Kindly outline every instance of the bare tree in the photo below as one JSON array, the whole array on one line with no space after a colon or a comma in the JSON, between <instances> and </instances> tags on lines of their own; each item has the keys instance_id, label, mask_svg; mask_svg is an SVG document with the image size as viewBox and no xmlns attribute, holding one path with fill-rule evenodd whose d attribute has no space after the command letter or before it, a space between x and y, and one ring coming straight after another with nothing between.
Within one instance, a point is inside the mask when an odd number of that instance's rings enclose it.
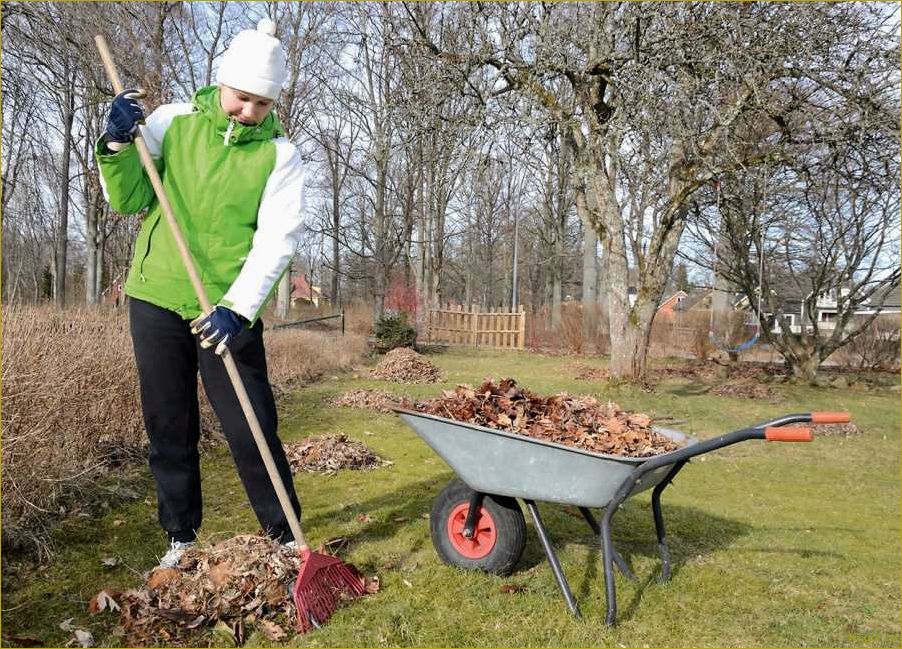
<instances>
[{"instance_id":1,"label":"bare tree","mask_svg":"<svg viewBox=\"0 0 902 649\"><path fill-rule=\"evenodd\" d=\"M559 124L575 154L577 172L594 198L582 213L604 242L608 272L613 374L641 378L644 374L651 325L675 256L692 196L715 175L754 165L778 154L787 137L779 123L799 107L791 94L773 92L792 77L823 87L867 72L854 59L843 68L824 75L823 51L851 46L868 26L862 16L880 12L853 5L808 6L789 13L774 5L649 4L478 4L448 6L458 24L470 24L465 45L438 44L410 11L423 50L469 77L474 70L494 74L493 96L514 92L530 98ZM632 304L627 300L630 268L635 267L637 294Z\"/></svg>"}]
</instances>

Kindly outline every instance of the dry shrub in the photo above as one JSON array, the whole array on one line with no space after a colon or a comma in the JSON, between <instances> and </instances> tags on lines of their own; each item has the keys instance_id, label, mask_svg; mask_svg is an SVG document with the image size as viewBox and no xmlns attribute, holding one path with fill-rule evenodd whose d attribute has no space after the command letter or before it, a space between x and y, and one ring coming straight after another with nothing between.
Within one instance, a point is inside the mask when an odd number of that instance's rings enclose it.
<instances>
[{"instance_id":1,"label":"dry shrub","mask_svg":"<svg viewBox=\"0 0 902 649\"><path fill-rule=\"evenodd\" d=\"M361 335L336 336L315 332L289 328L289 329L268 330L265 334L265 341L270 381L277 398L299 385L317 380L327 373L348 369L363 360L368 350L366 339Z\"/></svg>"},{"instance_id":2,"label":"dry shrub","mask_svg":"<svg viewBox=\"0 0 902 649\"><path fill-rule=\"evenodd\" d=\"M2 535L4 543L19 546L28 543L42 544L46 531L45 524L63 491L80 488L104 470L108 457L123 449L141 448L143 431L135 366L125 310L56 309L50 306L9 306L4 307L2 347L3 424L2 466Z\"/></svg>"},{"instance_id":3,"label":"dry shrub","mask_svg":"<svg viewBox=\"0 0 902 649\"><path fill-rule=\"evenodd\" d=\"M877 317L867 328L844 347L836 355L837 359L842 365L861 371L898 371L900 366L900 323L899 316L886 314Z\"/></svg>"},{"instance_id":4,"label":"dry shrub","mask_svg":"<svg viewBox=\"0 0 902 649\"><path fill-rule=\"evenodd\" d=\"M690 347L687 351L690 351L695 358L700 361L705 361L716 350L710 339L710 311L699 311L697 312L689 312L682 315L682 325L688 328Z\"/></svg>"},{"instance_id":5,"label":"dry shrub","mask_svg":"<svg viewBox=\"0 0 902 649\"><path fill-rule=\"evenodd\" d=\"M126 311L103 308L59 310L51 306L4 306L2 347L3 427L2 464L2 543L15 547L31 545L45 551L49 522L58 510L60 497L66 493L87 492L99 476L126 457L140 457L145 440L135 365ZM309 381L327 372L347 368L364 358L367 344L362 336L331 337L316 333L287 329L266 333L270 378L278 396L300 381ZM218 425L201 389L201 427L206 435Z\"/></svg>"},{"instance_id":6,"label":"dry shrub","mask_svg":"<svg viewBox=\"0 0 902 649\"><path fill-rule=\"evenodd\" d=\"M370 304L356 302L344 307L346 332L368 336L372 334L374 325L372 307Z\"/></svg>"},{"instance_id":7,"label":"dry shrub","mask_svg":"<svg viewBox=\"0 0 902 649\"><path fill-rule=\"evenodd\" d=\"M653 321L649 337L649 353L658 356L666 356L670 355L674 352L676 327L674 317L658 314Z\"/></svg>"},{"instance_id":8,"label":"dry shrub","mask_svg":"<svg viewBox=\"0 0 902 649\"><path fill-rule=\"evenodd\" d=\"M551 308L547 305L536 308L526 308L526 348L573 353L588 353L583 336L583 306L581 302L573 301L561 304L561 325L556 331L551 325ZM593 309L597 325L594 337L591 342L595 352L600 354L609 353L609 334L608 319L600 304L593 304L585 308Z\"/></svg>"}]
</instances>

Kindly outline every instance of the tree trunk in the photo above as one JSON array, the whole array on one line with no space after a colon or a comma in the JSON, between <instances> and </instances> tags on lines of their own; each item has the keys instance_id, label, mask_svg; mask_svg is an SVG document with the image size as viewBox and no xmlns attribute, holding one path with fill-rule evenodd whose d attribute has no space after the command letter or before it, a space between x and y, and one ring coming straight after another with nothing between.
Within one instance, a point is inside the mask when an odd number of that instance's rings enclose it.
<instances>
[{"instance_id":1,"label":"tree trunk","mask_svg":"<svg viewBox=\"0 0 902 649\"><path fill-rule=\"evenodd\" d=\"M582 334L583 352L589 354L594 353L597 325L597 298L596 294L597 282L597 247L598 239L597 234L591 226L584 222L583 233L583 265L582 288Z\"/></svg>"},{"instance_id":2,"label":"tree trunk","mask_svg":"<svg viewBox=\"0 0 902 649\"><path fill-rule=\"evenodd\" d=\"M97 255L98 255L97 234L97 216L94 201L89 199L86 215L86 231L85 236L86 250L85 283L85 300L86 304L91 305L97 304L98 300Z\"/></svg>"},{"instance_id":3,"label":"tree trunk","mask_svg":"<svg viewBox=\"0 0 902 649\"><path fill-rule=\"evenodd\" d=\"M288 320L290 310L291 280L291 265L289 264L279 281L277 292L276 309L276 315L283 320Z\"/></svg>"},{"instance_id":4,"label":"tree trunk","mask_svg":"<svg viewBox=\"0 0 902 649\"><path fill-rule=\"evenodd\" d=\"M339 295L340 287L340 247L339 243L340 239L341 217L340 203L336 184L333 180L332 215L332 263L331 292L330 296L333 306L340 307L343 303L343 297Z\"/></svg>"},{"instance_id":5,"label":"tree trunk","mask_svg":"<svg viewBox=\"0 0 902 649\"><path fill-rule=\"evenodd\" d=\"M62 106L62 125L63 147L60 159L58 200L59 204L58 224L55 253L54 303L61 308L65 306L66 300L66 281L68 230L69 193L70 177L71 131L74 119L74 93L70 76L70 65L67 58L64 63L63 77L66 81Z\"/></svg>"},{"instance_id":6,"label":"tree trunk","mask_svg":"<svg viewBox=\"0 0 902 649\"><path fill-rule=\"evenodd\" d=\"M643 322L643 318L634 318L629 314L616 313L612 304L611 321L611 354L610 371L612 376L629 377L635 380L642 380L645 376L647 368L647 360L648 344L651 328L651 321Z\"/></svg>"},{"instance_id":7,"label":"tree trunk","mask_svg":"<svg viewBox=\"0 0 902 649\"><path fill-rule=\"evenodd\" d=\"M553 264L551 282L551 329L556 332L560 329L562 317L561 311L562 293L561 269L562 261L558 243L555 247L556 253L553 260Z\"/></svg>"}]
</instances>

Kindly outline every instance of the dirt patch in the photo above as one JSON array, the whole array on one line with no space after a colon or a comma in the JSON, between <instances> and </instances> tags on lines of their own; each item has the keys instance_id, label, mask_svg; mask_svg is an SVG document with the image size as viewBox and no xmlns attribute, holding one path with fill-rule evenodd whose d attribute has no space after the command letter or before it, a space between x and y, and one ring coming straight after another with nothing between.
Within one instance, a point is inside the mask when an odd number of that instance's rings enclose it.
<instances>
[{"instance_id":1,"label":"dirt patch","mask_svg":"<svg viewBox=\"0 0 902 649\"><path fill-rule=\"evenodd\" d=\"M647 457L675 450L679 446L651 429L651 417L645 414L624 411L614 402L602 403L592 397L580 397L563 394L544 397L517 386L515 379L506 378L495 384L491 378L475 389L467 385L459 385L453 390L443 391L440 398L412 403L406 400L402 406L430 414L524 435L580 448L591 452L636 457Z\"/></svg>"},{"instance_id":2,"label":"dirt patch","mask_svg":"<svg viewBox=\"0 0 902 649\"><path fill-rule=\"evenodd\" d=\"M356 389L341 395L328 401L332 405L342 407L347 407L369 409L386 413L391 412L391 408L397 404L400 398L397 396L388 392L377 390Z\"/></svg>"},{"instance_id":3,"label":"dirt patch","mask_svg":"<svg viewBox=\"0 0 902 649\"><path fill-rule=\"evenodd\" d=\"M397 348L387 353L380 363L371 371L371 377L399 383L437 383L443 380L441 371L426 358L409 348Z\"/></svg>"},{"instance_id":4,"label":"dirt patch","mask_svg":"<svg viewBox=\"0 0 902 649\"><path fill-rule=\"evenodd\" d=\"M184 554L177 569L154 569L141 587L123 592L102 591L93 597L88 608L93 613L120 611L119 625L113 632L122 638L123 646L142 646L162 644L168 646L196 646L200 629L212 629L220 646L242 645L250 629L259 629L270 641L278 642L292 637L296 611L289 592L297 577L301 562L299 556L266 537L242 535L208 547L196 546ZM374 580L361 577L367 587Z\"/></svg>"},{"instance_id":5,"label":"dirt patch","mask_svg":"<svg viewBox=\"0 0 902 649\"><path fill-rule=\"evenodd\" d=\"M764 400L775 402L782 400L782 396L766 385L752 382L745 382L741 383L726 383L718 386L710 390L711 394L725 397Z\"/></svg>"},{"instance_id":6,"label":"dirt patch","mask_svg":"<svg viewBox=\"0 0 902 649\"><path fill-rule=\"evenodd\" d=\"M331 436L311 437L297 443L283 445L293 474L301 471L331 475L342 469L355 470L368 470L391 465L392 462L382 459L361 442L351 439L345 433Z\"/></svg>"}]
</instances>

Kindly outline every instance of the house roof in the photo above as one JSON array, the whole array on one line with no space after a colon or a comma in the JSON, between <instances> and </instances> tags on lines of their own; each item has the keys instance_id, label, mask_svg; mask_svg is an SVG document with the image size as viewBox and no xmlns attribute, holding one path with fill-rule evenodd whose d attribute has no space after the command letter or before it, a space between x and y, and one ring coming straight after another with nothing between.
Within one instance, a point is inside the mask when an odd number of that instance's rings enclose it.
<instances>
[{"instance_id":1,"label":"house roof","mask_svg":"<svg viewBox=\"0 0 902 649\"><path fill-rule=\"evenodd\" d=\"M876 290L869 301L872 308L879 307L885 309L891 308L900 309L900 286L897 281L896 283L887 283Z\"/></svg>"},{"instance_id":2,"label":"house roof","mask_svg":"<svg viewBox=\"0 0 902 649\"><path fill-rule=\"evenodd\" d=\"M701 306L705 299L707 299L711 294L712 290L709 288L691 290L686 297L675 307L676 310L683 311L688 311L697 306Z\"/></svg>"},{"instance_id":3,"label":"house roof","mask_svg":"<svg viewBox=\"0 0 902 649\"><path fill-rule=\"evenodd\" d=\"M292 288L290 297L293 299L305 299L309 300L314 297L319 298L328 298L319 287L310 285L306 275L294 275L291 280Z\"/></svg>"},{"instance_id":4,"label":"house roof","mask_svg":"<svg viewBox=\"0 0 902 649\"><path fill-rule=\"evenodd\" d=\"M666 296L660 303L658 308L660 308L669 302L675 299L679 300L674 306L675 307L679 305L682 300L686 299L687 293L682 290L677 290L677 291L666 294ZM683 298L680 301L679 298Z\"/></svg>"}]
</instances>

